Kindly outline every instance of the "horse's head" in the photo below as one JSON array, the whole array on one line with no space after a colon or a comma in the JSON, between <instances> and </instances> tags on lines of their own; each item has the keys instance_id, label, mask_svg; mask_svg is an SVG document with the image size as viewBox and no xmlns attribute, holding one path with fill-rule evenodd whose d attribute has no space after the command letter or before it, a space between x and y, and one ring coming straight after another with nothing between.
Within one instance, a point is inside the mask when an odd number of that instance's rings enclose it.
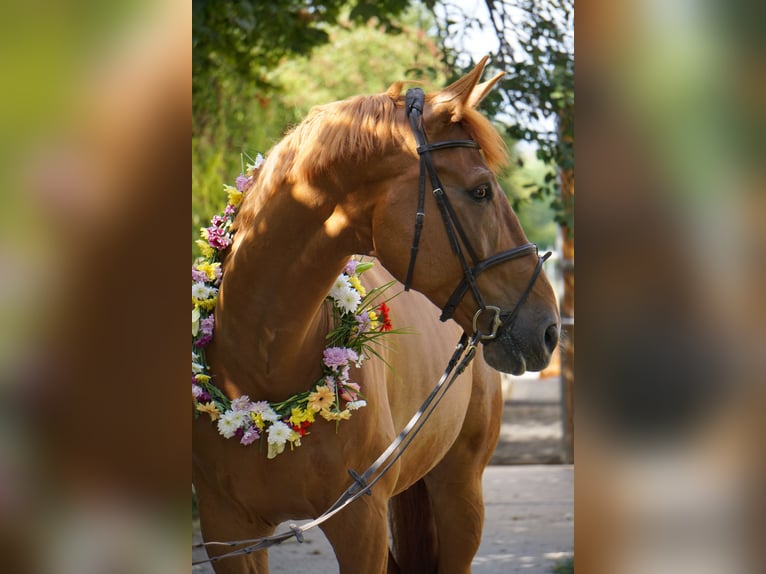
<instances>
[{"instance_id":1,"label":"horse's head","mask_svg":"<svg viewBox=\"0 0 766 574\"><path fill-rule=\"evenodd\" d=\"M556 296L541 268L543 260L527 239L493 172L507 156L502 140L490 123L474 109L502 75L478 85L486 58L473 71L442 91L426 96L410 91L405 99L394 88L388 93L397 101L397 147L386 154L380 170L376 169L377 191L372 221L372 240L375 252L389 271L443 309L443 318L453 317L469 334L478 330L484 334L485 361L498 370L515 374L545 368L559 340L560 321ZM415 220L419 217L423 220L421 230ZM417 216L421 201L424 215Z\"/></svg>"}]
</instances>

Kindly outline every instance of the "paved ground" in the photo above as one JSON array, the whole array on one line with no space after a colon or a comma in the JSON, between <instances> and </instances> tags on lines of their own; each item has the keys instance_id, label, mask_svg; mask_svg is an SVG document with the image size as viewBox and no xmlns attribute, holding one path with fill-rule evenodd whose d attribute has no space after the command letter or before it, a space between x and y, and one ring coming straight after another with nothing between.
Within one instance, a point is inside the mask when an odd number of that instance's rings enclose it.
<instances>
[{"instance_id":1,"label":"paved ground","mask_svg":"<svg viewBox=\"0 0 766 574\"><path fill-rule=\"evenodd\" d=\"M484 477L486 517L482 543L473 563L473 572L477 574L550 574L555 563L573 554L573 466L553 464L562 461L561 438L561 422L558 379L506 379L506 401L500 441L491 466L487 468ZM338 570L331 547L319 529L308 534L304 543L287 542L270 550L271 574L336 574ZM212 569L207 566L193 568L194 574L212 574ZM195 532L195 543L199 535Z\"/></svg>"}]
</instances>

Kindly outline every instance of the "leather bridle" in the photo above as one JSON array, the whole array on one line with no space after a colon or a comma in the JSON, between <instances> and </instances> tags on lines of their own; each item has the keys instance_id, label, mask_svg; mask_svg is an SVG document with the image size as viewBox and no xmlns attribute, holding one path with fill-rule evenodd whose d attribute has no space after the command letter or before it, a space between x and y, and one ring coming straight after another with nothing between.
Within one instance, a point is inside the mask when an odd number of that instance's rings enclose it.
<instances>
[{"instance_id":1,"label":"leather bridle","mask_svg":"<svg viewBox=\"0 0 766 574\"><path fill-rule=\"evenodd\" d=\"M405 98L406 112L415 138L420 159L419 193L412 247L405 284L405 290L410 290L424 222L426 171L429 177L434 197L441 214L443 223L453 251L458 258L463 269L463 277L443 308L440 320L445 321L452 317L466 292L470 289L479 307L473 319L474 334L483 340L493 340L503 322L500 308L486 304L477 284L477 277L486 270L499 264L534 252L538 259L535 269L528 284L511 312L506 317L507 325L512 324L532 289L545 261L551 256L550 251L540 257L536 244L529 243L498 253L480 261L438 177L431 158L431 152L449 148L462 147L481 149L474 140L449 140L428 144L423 124L424 94L420 88L412 88L407 91ZM479 321L484 313L490 313L489 321L490 329L486 334L480 331Z\"/></svg>"}]
</instances>

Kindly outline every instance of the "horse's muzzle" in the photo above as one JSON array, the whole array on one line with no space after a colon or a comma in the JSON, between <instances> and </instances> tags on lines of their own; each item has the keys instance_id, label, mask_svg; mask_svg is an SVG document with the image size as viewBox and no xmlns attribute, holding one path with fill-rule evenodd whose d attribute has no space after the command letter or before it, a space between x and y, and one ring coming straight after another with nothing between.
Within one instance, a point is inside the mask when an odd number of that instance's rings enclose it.
<instances>
[{"instance_id":1,"label":"horse's muzzle","mask_svg":"<svg viewBox=\"0 0 766 574\"><path fill-rule=\"evenodd\" d=\"M484 342L484 358L491 367L499 371L515 375L520 375L527 371L539 371L545 368L549 363L553 352L559 344L560 329L558 318L524 324L517 321L510 324L506 318L498 330L495 338Z\"/></svg>"}]
</instances>

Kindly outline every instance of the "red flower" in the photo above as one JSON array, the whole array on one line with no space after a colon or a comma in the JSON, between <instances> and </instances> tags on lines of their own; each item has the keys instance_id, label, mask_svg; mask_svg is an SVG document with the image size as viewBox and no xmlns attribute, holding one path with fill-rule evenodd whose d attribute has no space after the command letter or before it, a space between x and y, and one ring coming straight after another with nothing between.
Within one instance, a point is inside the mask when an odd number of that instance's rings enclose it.
<instances>
[{"instance_id":1,"label":"red flower","mask_svg":"<svg viewBox=\"0 0 766 574\"><path fill-rule=\"evenodd\" d=\"M387 332L392 330L392 324L390 318L390 309L384 301L378 309L381 316L383 325L380 330L383 332Z\"/></svg>"}]
</instances>

